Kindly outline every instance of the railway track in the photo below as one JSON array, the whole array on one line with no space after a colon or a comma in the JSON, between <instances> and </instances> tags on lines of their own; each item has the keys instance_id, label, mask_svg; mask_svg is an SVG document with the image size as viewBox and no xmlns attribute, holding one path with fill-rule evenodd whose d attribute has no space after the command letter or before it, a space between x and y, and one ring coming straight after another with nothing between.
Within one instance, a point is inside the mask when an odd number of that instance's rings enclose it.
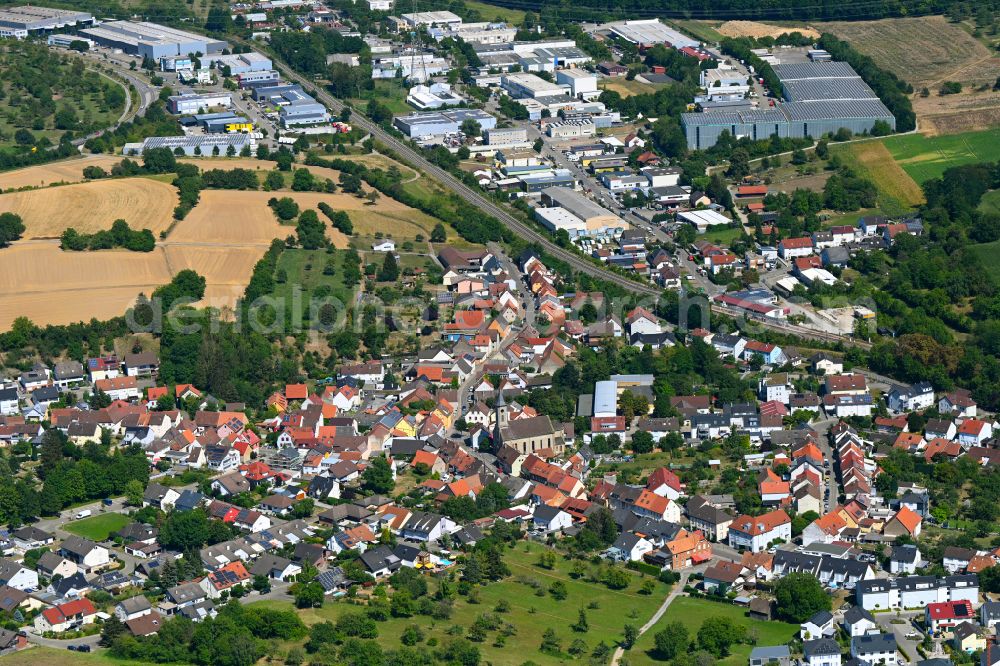
<instances>
[{"instance_id":1,"label":"railway track","mask_svg":"<svg viewBox=\"0 0 1000 666\"><path fill-rule=\"evenodd\" d=\"M388 146L415 169L433 177L463 198L467 202L494 217L521 237L544 247L550 255L566 263L575 270L621 287L635 294L656 298L661 295L662 290L651 284L643 284L602 268L559 246L546 236L511 214L506 210L447 171L432 163L417 151L373 122L356 109L352 108L351 123L366 131L375 139ZM753 320L761 327L810 339L828 342L841 342L867 348L869 344L857 341L850 337L764 320ZM272 53L271 57L275 65L287 79L314 90L316 98L338 114L346 105L315 82L294 70ZM734 312L713 305L713 311L733 316Z\"/></svg>"}]
</instances>

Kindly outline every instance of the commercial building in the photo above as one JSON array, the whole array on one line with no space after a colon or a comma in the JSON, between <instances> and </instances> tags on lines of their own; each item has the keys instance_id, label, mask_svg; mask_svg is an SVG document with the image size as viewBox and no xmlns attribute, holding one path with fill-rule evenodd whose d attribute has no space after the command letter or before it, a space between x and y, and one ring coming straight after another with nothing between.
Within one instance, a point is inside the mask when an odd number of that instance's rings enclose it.
<instances>
[{"instance_id":1,"label":"commercial building","mask_svg":"<svg viewBox=\"0 0 1000 666\"><path fill-rule=\"evenodd\" d=\"M167 148L176 153L179 148L187 156L201 155L206 156L215 155L218 147L218 154L227 155L230 145L238 155L248 146L251 151L256 149L255 135L240 133L233 134L216 134L189 136L148 137L141 143L134 143L126 144L123 148L123 155L140 155L148 150L156 148Z\"/></svg>"},{"instance_id":2,"label":"commercial building","mask_svg":"<svg viewBox=\"0 0 1000 666\"><path fill-rule=\"evenodd\" d=\"M73 42L81 42L86 43L89 49L94 48L95 44L92 40L73 34L61 34L53 34L48 37L47 42L48 46L58 46L66 48L70 47Z\"/></svg>"},{"instance_id":3,"label":"commercial building","mask_svg":"<svg viewBox=\"0 0 1000 666\"><path fill-rule=\"evenodd\" d=\"M191 93L168 96L168 109L171 113L180 115L199 113L215 107L228 107L232 105L232 97L230 93L213 93L199 94Z\"/></svg>"},{"instance_id":4,"label":"commercial building","mask_svg":"<svg viewBox=\"0 0 1000 666\"><path fill-rule=\"evenodd\" d=\"M81 25L91 25L94 19L91 13L82 11L57 9L26 5L0 9L0 36L7 37L25 38L30 34L44 32Z\"/></svg>"},{"instance_id":5,"label":"commercial building","mask_svg":"<svg viewBox=\"0 0 1000 666\"><path fill-rule=\"evenodd\" d=\"M550 231L555 232L561 230L565 230L571 238L579 237L588 235L588 231L586 223L582 220L563 208L557 207L550 208L536 208L534 212L536 219Z\"/></svg>"},{"instance_id":6,"label":"commercial building","mask_svg":"<svg viewBox=\"0 0 1000 666\"><path fill-rule=\"evenodd\" d=\"M330 116L326 107L309 95L298 84L287 84L283 85L258 87L253 89L252 96L255 100L267 100L278 108L281 124L285 127L316 125L330 122Z\"/></svg>"},{"instance_id":7,"label":"commercial building","mask_svg":"<svg viewBox=\"0 0 1000 666\"><path fill-rule=\"evenodd\" d=\"M419 138L454 134L458 133L463 122L467 119L472 119L479 123L481 130L490 130L496 127L497 121L495 117L484 111L477 109L457 109L444 112L436 112L416 113L406 116L396 117L393 122L395 126L411 138Z\"/></svg>"},{"instance_id":8,"label":"commercial building","mask_svg":"<svg viewBox=\"0 0 1000 666\"><path fill-rule=\"evenodd\" d=\"M164 56L200 53L206 55L217 53L229 48L229 44L223 41L149 22L110 21L82 30L81 34L92 39L99 44L111 48L118 48L130 54L157 60Z\"/></svg>"},{"instance_id":9,"label":"commercial building","mask_svg":"<svg viewBox=\"0 0 1000 666\"><path fill-rule=\"evenodd\" d=\"M270 87L280 83L280 72L273 70L248 72L237 76L238 85L242 88Z\"/></svg>"},{"instance_id":10,"label":"commercial building","mask_svg":"<svg viewBox=\"0 0 1000 666\"><path fill-rule=\"evenodd\" d=\"M429 86L420 84L410 89L406 102L419 110L431 110L451 106L462 105L466 101L462 96L452 91L451 86L446 83L434 83Z\"/></svg>"},{"instance_id":11,"label":"commercial building","mask_svg":"<svg viewBox=\"0 0 1000 666\"><path fill-rule=\"evenodd\" d=\"M429 12L421 12L402 14L401 18L406 25L412 28L423 27L445 27L456 28L462 25L462 19L455 14L449 11L431 11Z\"/></svg>"},{"instance_id":12,"label":"commercial building","mask_svg":"<svg viewBox=\"0 0 1000 666\"><path fill-rule=\"evenodd\" d=\"M527 130L523 128L518 128L510 127L508 128L494 128L486 130L483 134L487 145L506 145L523 143L527 142Z\"/></svg>"},{"instance_id":13,"label":"commercial building","mask_svg":"<svg viewBox=\"0 0 1000 666\"><path fill-rule=\"evenodd\" d=\"M232 76L236 76L253 72L258 72L272 70L273 66L271 59L257 52L247 52L249 53L214 56L208 59L210 64L216 66L219 70L223 70L228 67Z\"/></svg>"},{"instance_id":14,"label":"commercial building","mask_svg":"<svg viewBox=\"0 0 1000 666\"><path fill-rule=\"evenodd\" d=\"M546 129L546 133L550 138L557 139L563 139L587 137L592 136L596 133L596 127L593 122L581 120L570 121L554 122L547 125Z\"/></svg>"},{"instance_id":15,"label":"commercial building","mask_svg":"<svg viewBox=\"0 0 1000 666\"><path fill-rule=\"evenodd\" d=\"M979 579L977 574L968 574L937 578L933 576L913 576L885 579L864 580L858 583L855 592L856 601L855 605L869 611L923 608L933 603L968 601L975 607L979 605Z\"/></svg>"},{"instance_id":16,"label":"commercial building","mask_svg":"<svg viewBox=\"0 0 1000 666\"><path fill-rule=\"evenodd\" d=\"M427 32L438 41L448 38L459 38L470 44L504 44L513 42L517 33L517 29L505 23L492 23L481 22L462 24L456 27L432 28Z\"/></svg>"},{"instance_id":17,"label":"commercial building","mask_svg":"<svg viewBox=\"0 0 1000 666\"><path fill-rule=\"evenodd\" d=\"M713 210L699 210L680 212L677 215L678 221L686 222L693 225L699 233L703 233L711 226L724 224L728 224L732 221L723 215Z\"/></svg>"},{"instance_id":18,"label":"commercial building","mask_svg":"<svg viewBox=\"0 0 1000 666\"><path fill-rule=\"evenodd\" d=\"M783 94L787 102L772 108L728 109L705 113L682 113L682 123L690 149L707 149L714 145L724 131L737 138L763 140L775 135L784 138L816 138L845 128L858 135L870 131L877 122L883 122L895 130L895 118L847 62L805 62L772 66L782 83Z\"/></svg>"},{"instance_id":19,"label":"commercial building","mask_svg":"<svg viewBox=\"0 0 1000 666\"><path fill-rule=\"evenodd\" d=\"M553 187L542 190L542 201L546 206L563 208L584 222L589 230L594 231L606 228L627 228L627 224L619 217L588 198L580 192L565 188Z\"/></svg>"},{"instance_id":20,"label":"commercial building","mask_svg":"<svg viewBox=\"0 0 1000 666\"><path fill-rule=\"evenodd\" d=\"M584 70L574 69L565 69L556 72L556 80L557 84L566 85L570 87L570 94L574 97L586 99L598 96L600 93L597 86L597 76Z\"/></svg>"},{"instance_id":21,"label":"commercial building","mask_svg":"<svg viewBox=\"0 0 1000 666\"><path fill-rule=\"evenodd\" d=\"M668 45L678 50L685 47L698 48L701 44L696 40L688 37L677 31L670 28L656 19L636 20L615 22L606 26L613 35L636 45L641 49L660 44Z\"/></svg>"},{"instance_id":22,"label":"commercial building","mask_svg":"<svg viewBox=\"0 0 1000 666\"><path fill-rule=\"evenodd\" d=\"M512 97L516 99L527 99L568 96L570 91L569 87L550 82L530 73L514 73L501 76L501 87Z\"/></svg>"}]
</instances>

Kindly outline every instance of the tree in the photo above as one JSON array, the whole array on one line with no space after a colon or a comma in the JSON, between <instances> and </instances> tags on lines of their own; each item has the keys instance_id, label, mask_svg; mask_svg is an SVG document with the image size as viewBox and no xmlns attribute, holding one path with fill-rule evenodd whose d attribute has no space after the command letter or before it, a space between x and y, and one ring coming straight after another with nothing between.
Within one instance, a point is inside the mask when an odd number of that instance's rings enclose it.
<instances>
[{"instance_id":1,"label":"tree","mask_svg":"<svg viewBox=\"0 0 1000 666\"><path fill-rule=\"evenodd\" d=\"M298 219L296 230L296 234L300 245L307 250L313 250L318 249L326 245L327 240L325 234L326 225L318 216L316 212L310 209L302 212Z\"/></svg>"},{"instance_id":2,"label":"tree","mask_svg":"<svg viewBox=\"0 0 1000 666\"><path fill-rule=\"evenodd\" d=\"M750 174L749 156L746 150L742 149L736 149L730 154L729 167L727 170L726 175L735 180L740 180Z\"/></svg>"},{"instance_id":3,"label":"tree","mask_svg":"<svg viewBox=\"0 0 1000 666\"><path fill-rule=\"evenodd\" d=\"M731 646L745 640L746 634L746 629L744 625L736 623L728 617L714 616L706 619L698 631L697 637L699 646L716 657L721 658L729 655Z\"/></svg>"},{"instance_id":4,"label":"tree","mask_svg":"<svg viewBox=\"0 0 1000 666\"><path fill-rule=\"evenodd\" d=\"M565 582L557 580L550 585L549 591L552 597L558 601L565 600L568 594Z\"/></svg>"},{"instance_id":5,"label":"tree","mask_svg":"<svg viewBox=\"0 0 1000 666\"><path fill-rule=\"evenodd\" d=\"M635 643L639 636L638 628L634 625L630 624L625 624L623 630L623 638L620 645L626 650L630 649Z\"/></svg>"},{"instance_id":6,"label":"tree","mask_svg":"<svg viewBox=\"0 0 1000 666\"><path fill-rule=\"evenodd\" d=\"M461 132L467 137L472 138L478 138L481 134L482 129L479 122L472 118L467 118L461 123L460 128Z\"/></svg>"},{"instance_id":7,"label":"tree","mask_svg":"<svg viewBox=\"0 0 1000 666\"><path fill-rule=\"evenodd\" d=\"M162 525L158 541L164 546L183 551L205 545L209 538L209 523L207 515L201 508L189 511L175 511L170 513Z\"/></svg>"},{"instance_id":8,"label":"tree","mask_svg":"<svg viewBox=\"0 0 1000 666\"><path fill-rule=\"evenodd\" d=\"M589 629L589 624L585 610L581 608L578 613L578 619L575 624L571 625L571 629L575 632L582 633L587 633Z\"/></svg>"},{"instance_id":9,"label":"tree","mask_svg":"<svg viewBox=\"0 0 1000 666\"><path fill-rule=\"evenodd\" d=\"M399 267L393 252L387 252L384 259L382 267L378 273L377 278L380 282L395 282L399 277Z\"/></svg>"},{"instance_id":10,"label":"tree","mask_svg":"<svg viewBox=\"0 0 1000 666\"><path fill-rule=\"evenodd\" d=\"M127 628L116 615L112 613L110 617L105 621L102 627L101 636L99 643L102 647L110 647L118 637L127 633Z\"/></svg>"},{"instance_id":11,"label":"tree","mask_svg":"<svg viewBox=\"0 0 1000 666\"><path fill-rule=\"evenodd\" d=\"M654 643L658 658L667 661L673 660L677 656L683 654L687 651L690 639L687 628L680 622L671 622L666 625L662 631L658 632L654 635Z\"/></svg>"},{"instance_id":12,"label":"tree","mask_svg":"<svg viewBox=\"0 0 1000 666\"><path fill-rule=\"evenodd\" d=\"M779 580L775 587L776 611L780 617L794 623L801 623L819 611L829 610L831 606L831 600L817 579L809 573L792 573Z\"/></svg>"},{"instance_id":13,"label":"tree","mask_svg":"<svg viewBox=\"0 0 1000 666\"><path fill-rule=\"evenodd\" d=\"M20 239L25 230L25 226L20 216L14 213L8 212L0 214L0 247L7 247L12 242Z\"/></svg>"},{"instance_id":14,"label":"tree","mask_svg":"<svg viewBox=\"0 0 1000 666\"><path fill-rule=\"evenodd\" d=\"M436 243L444 243L447 239L447 235L446 230L443 224L437 223L430 233L430 241Z\"/></svg>"},{"instance_id":15,"label":"tree","mask_svg":"<svg viewBox=\"0 0 1000 666\"><path fill-rule=\"evenodd\" d=\"M278 170L272 170L267 172L264 183L265 190L278 190L284 187L285 183L283 175Z\"/></svg>"},{"instance_id":16,"label":"tree","mask_svg":"<svg viewBox=\"0 0 1000 666\"><path fill-rule=\"evenodd\" d=\"M321 584L315 581L304 583L296 583L292 585L291 590L297 608L315 608L322 607L325 596L324 590Z\"/></svg>"},{"instance_id":17,"label":"tree","mask_svg":"<svg viewBox=\"0 0 1000 666\"><path fill-rule=\"evenodd\" d=\"M378 456L371 460L369 465L362 474L362 480L364 488L368 491L377 494L383 494L391 492L394 487L394 483L392 471L390 464L384 456Z\"/></svg>"},{"instance_id":18,"label":"tree","mask_svg":"<svg viewBox=\"0 0 1000 666\"><path fill-rule=\"evenodd\" d=\"M143 502L144 488L142 482L136 479L129 480L125 487L125 491L126 503L131 506L141 506Z\"/></svg>"},{"instance_id":19,"label":"tree","mask_svg":"<svg viewBox=\"0 0 1000 666\"><path fill-rule=\"evenodd\" d=\"M652 436L649 432L641 431L637 431L632 435L631 442L632 448L635 453L647 453L652 452L654 445L654 441Z\"/></svg>"}]
</instances>

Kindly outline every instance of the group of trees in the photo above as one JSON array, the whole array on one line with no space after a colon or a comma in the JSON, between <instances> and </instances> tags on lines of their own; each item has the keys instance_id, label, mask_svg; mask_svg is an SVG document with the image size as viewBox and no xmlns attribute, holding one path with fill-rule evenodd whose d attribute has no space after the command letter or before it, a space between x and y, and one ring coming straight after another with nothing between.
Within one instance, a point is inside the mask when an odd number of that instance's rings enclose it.
<instances>
[{"instance_id":1,"label":"group of trees","mask_svg":"<svg viewBox=\"0 0 1000 666\"><path fill-rule=\"evenodd\" d=\"M14 213L8 212L0 214L0 248L8 247L13 241L20 239L25 230L25 226L20 216Z\"/></svg>"},{"instance_id":2,"label":"group of trees","mask_svg":"<svg viewBox=\"0 0 1000 666\"><path fill-rule=\"evenodd\" d=\"M230 170L214 169L203 171L201 175L202 182L204 187L210 189L253 190L257 190L260 185L257 175L253 170L241 168L235 168Z\"/></svg>"},{"instance_id":3,"label":"group of trees","mask_svg":"<svg viewBox=\"0 0 1000 666\"><path fill-rule=\"evenodd\" d=\"M141 252L151 252L155 247L155 237L149 229L135 230L131 229L125 220L118 219L113 224L110 230L100 230L91 234L83 234L70 227L65 230L61 236L60 249L71 251L98 250L119 248Z\"/></svg>"},{"instance_id":4,"label":"group of trees","mask_svg":"<svg viewBox=\"0 0 1000 666\"><path fill-rule=\"evenodd\" d=\"M342 210L336 211L325 202L320 202L317 207L325 216L329 218L333 227L348 236L352 235L354 231L352 222L347 212Z\"/></svg>"},{"instance_id":5,"label":"group of trees","mask_svg":"<svg viewBox=\"0 0 1000 666\"><path fill-rule=\"evenodd\" d=\"M109 652L116 658L152 663L191 663L200 666L251 666L265 655L268 641L290 641L304 638L308 632L302 621L294 611L245 606L234 600L219 608L218 617L204 619L197 624L180 615L165 620L155 635L136 638L124 632L111 641Z\"/></svg>"}]
</instances>

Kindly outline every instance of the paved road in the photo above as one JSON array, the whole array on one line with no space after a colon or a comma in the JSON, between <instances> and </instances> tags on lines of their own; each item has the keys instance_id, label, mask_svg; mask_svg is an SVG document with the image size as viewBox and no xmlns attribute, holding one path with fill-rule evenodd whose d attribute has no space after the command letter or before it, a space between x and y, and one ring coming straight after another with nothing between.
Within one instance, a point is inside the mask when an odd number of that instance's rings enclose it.
<instances>
[{"instance_id":1,"label":"paved road","mask_svg":"<svg viewBox=\"0 0 1000 666\"><path fill-rule=\"evenodd\" d=\"M637 295L658 298L662 291L653 284L634 280L613 272L555 244L550 237L514 216L505 208L496 203L477 190L470 187L449 172L431 163L419 152L365 117L359 109L353 109L350 123L370 133L373 138L392 148L402 159L418 170L437 179L467 202L497 219L520 237L543 246L550 255L568 264L572 269L592 276L618 286ZM298 83L308 90L315 91L316 98L338 114L344 107L343 102L332 95L320 85L294 70L272 53L271 57L276 68L289 80ZM794 334L804 338L834 342L839 341L865 346L849 337L823 333L769 319L763 319L754 322L757 326ZM736 316L741 314L713 305L713 311Z\"/></svg>"}]
</instances>

